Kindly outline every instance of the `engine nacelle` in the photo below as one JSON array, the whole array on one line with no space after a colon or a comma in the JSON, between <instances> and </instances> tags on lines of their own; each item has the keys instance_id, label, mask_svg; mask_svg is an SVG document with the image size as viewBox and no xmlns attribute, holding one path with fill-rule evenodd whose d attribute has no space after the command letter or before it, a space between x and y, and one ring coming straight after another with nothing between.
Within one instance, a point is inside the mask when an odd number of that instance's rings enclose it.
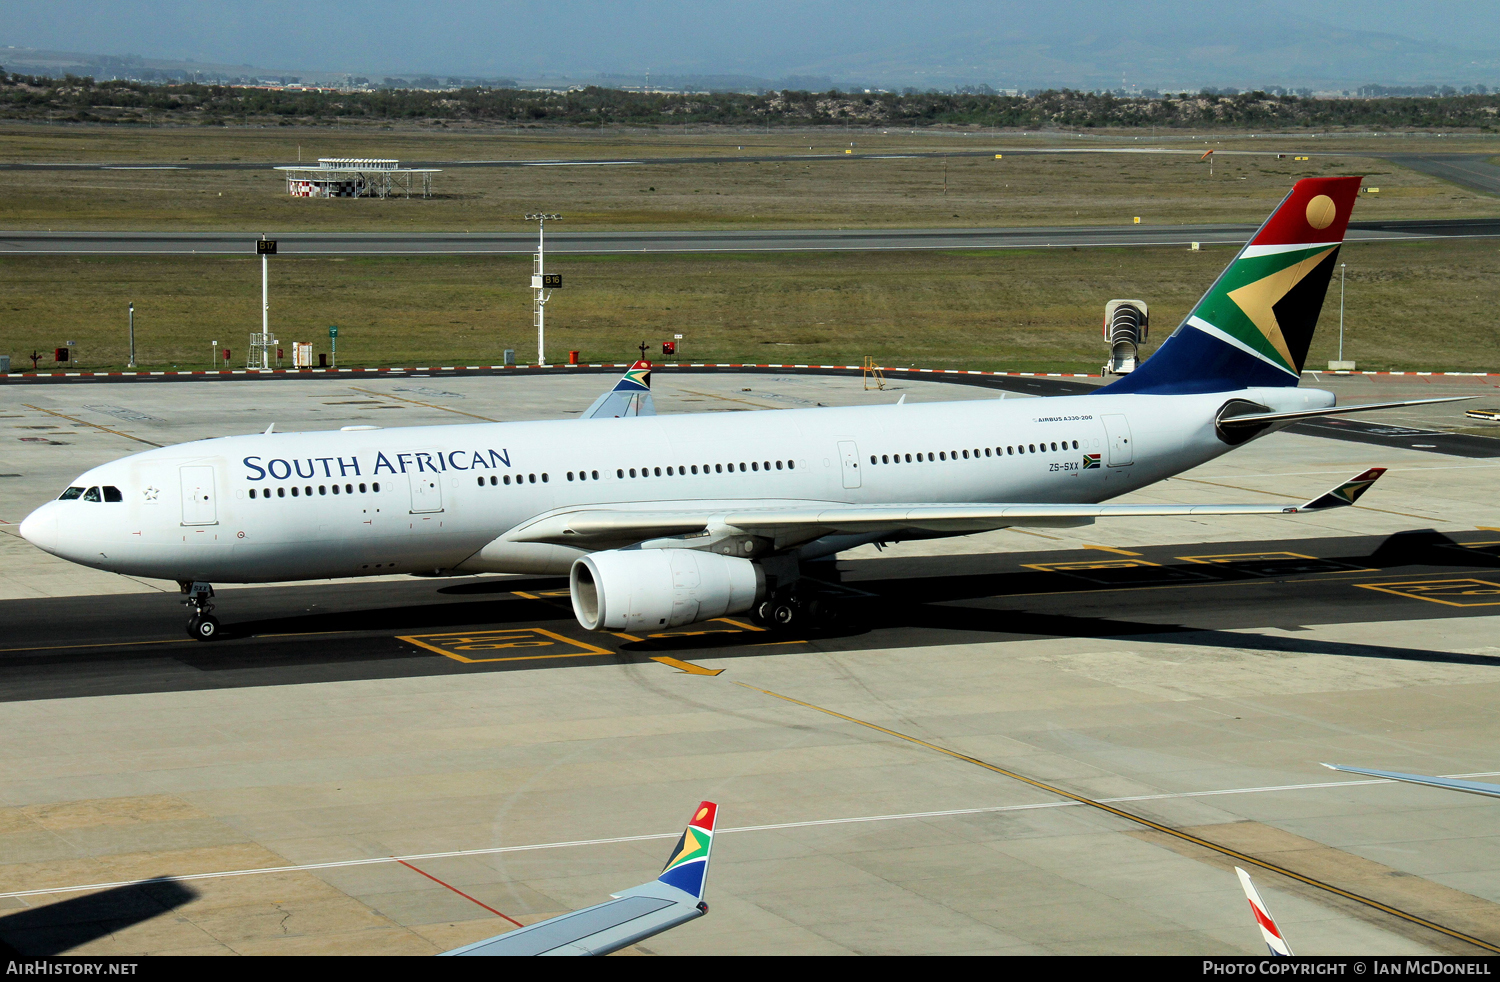
<instances>
[{"instance_id":1,"label":"engine nacelle","mask_svg":"<svg viewBox=\"0 0 1500 982\"><path fill-rule=\"evenodd\" d=\"M571 569L570 588L573 609L578 622L588 630L652 631L684 625L749 610L766 595L765 575L760 566L746 559L687 549L655 549L607 550L586 555L575 561Z\"/></svg>"}]
</instances>

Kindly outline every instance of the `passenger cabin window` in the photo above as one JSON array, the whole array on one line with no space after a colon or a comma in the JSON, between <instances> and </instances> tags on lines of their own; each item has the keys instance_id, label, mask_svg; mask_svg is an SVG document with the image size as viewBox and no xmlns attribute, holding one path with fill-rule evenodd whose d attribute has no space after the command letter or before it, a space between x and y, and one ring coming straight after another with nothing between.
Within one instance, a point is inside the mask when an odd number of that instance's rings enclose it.
<instances>
[{"instance_id":1,"label":"passenger cabin window","mask_svg":"<svg viewBox=\"0 0 1500 982\"><path fill-rule=\"evenodd\" d=\"M59 497L59 500L73 500L82 496L84 492L84 487L68 487Z\"/></svg>"},{"instance_id":2,"label":"passenger cabin window","mask_svg":"<svg viewBox=\"0 0 1500 982\"><path fill-rule=\"evenodd\" d=\"M90 502L101 502L100 489L97 487L91 487L83 494L83 500Z\"/></svg>"}]
</instances>

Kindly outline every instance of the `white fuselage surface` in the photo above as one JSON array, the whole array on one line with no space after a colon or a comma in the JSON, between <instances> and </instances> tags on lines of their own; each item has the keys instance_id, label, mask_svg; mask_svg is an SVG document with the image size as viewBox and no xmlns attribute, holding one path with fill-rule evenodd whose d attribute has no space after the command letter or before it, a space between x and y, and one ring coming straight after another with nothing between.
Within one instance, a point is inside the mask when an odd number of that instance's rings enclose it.
<instances>
[{"instance_id":1,"label":"white fuselage surface","mask_svg":"<svg viewBox=\"0 0 1500 982\"><path fill-rule=\"evenodd\" d=\"M594 507L664 509L833 503L863 505L899 503L1102 502L1194 467L1232 448L1215 433L1215 415L1228 399L1247 399L1280 412L1333 405L1333 396L1317 389L1267 388L1194 395L1096 395L864 407L263 434L210 439L140 453L91 469L72 482L76 488L105 490L50 502L25 519L23 536L48 551L80 564L131 575L188 581L257 582L402 573L469 572L564 573L585 550L531 543L507 546L506 533L555 511Z\"/></svg>"}]
</instances>

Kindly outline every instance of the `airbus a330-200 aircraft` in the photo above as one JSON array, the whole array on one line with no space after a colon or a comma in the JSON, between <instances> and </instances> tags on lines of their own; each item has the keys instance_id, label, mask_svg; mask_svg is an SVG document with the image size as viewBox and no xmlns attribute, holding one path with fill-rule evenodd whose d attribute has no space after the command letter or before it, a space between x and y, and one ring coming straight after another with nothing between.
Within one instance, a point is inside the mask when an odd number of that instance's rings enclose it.
<instances>
[{"instance_id":1,"label":"airbus a330-200 aircraft","mask_svg":"<svg viewBox=\"0 0 1500 982\"><path fill-rule=\"evenodd\" d=\"M391 574L515 573L569 575L575 616L587 630L653 631L747 611L772 626L797 623L807 610L798 564L867 543L959 535L1007 527L1073 527L1112 517L1284 514L1351 504L1381 472L1374 469L1306 504L1154 505L1102 503L1204 463L1301 418L1446 400L1432 399L1338 407L1332 393L1297 385L1361 178L1300 180L1172 335L1133 373L1083 396L723 414L651 415L640 400L615 397L622 409L585 419L244 435L205 440L140 453L91 469L22 522L21 535L50 553L89 567L180 582L192 611L188 632L203 641L219 636L211 585Z\"/></svg>"}]
</instances>

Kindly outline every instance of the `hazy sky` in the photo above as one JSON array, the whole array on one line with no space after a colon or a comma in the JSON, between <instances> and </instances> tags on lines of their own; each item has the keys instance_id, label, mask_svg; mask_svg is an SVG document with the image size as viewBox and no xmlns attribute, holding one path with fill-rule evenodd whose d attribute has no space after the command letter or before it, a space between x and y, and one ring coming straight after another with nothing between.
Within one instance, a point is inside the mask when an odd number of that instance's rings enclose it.
<instances>
[{"instance_id":1,"label":"hazy sky","mask_svg":"<svg viewBox=\"0 0 1500 982\"><path fill-rule=\"evenodd\" d=\"M973 74L977 82L1011 71L1135 76L1146 83L1171 84L1163 75L1265 70L1267 81L1282 72L1394 70L1451 70L1485 82L1500 48L1500 2L1362 0L1244 0L1228 4L1197 0L1111 0L898 2L894 0L762 0L753 4L651 0L517 2L461 0L362 0L313 3L302 0L7 0L0 8L0 44L304 70L482 75L580 74L589 72L746 74L773 79L795 73L843 78Z\"/></svg>"}]
</instances>

